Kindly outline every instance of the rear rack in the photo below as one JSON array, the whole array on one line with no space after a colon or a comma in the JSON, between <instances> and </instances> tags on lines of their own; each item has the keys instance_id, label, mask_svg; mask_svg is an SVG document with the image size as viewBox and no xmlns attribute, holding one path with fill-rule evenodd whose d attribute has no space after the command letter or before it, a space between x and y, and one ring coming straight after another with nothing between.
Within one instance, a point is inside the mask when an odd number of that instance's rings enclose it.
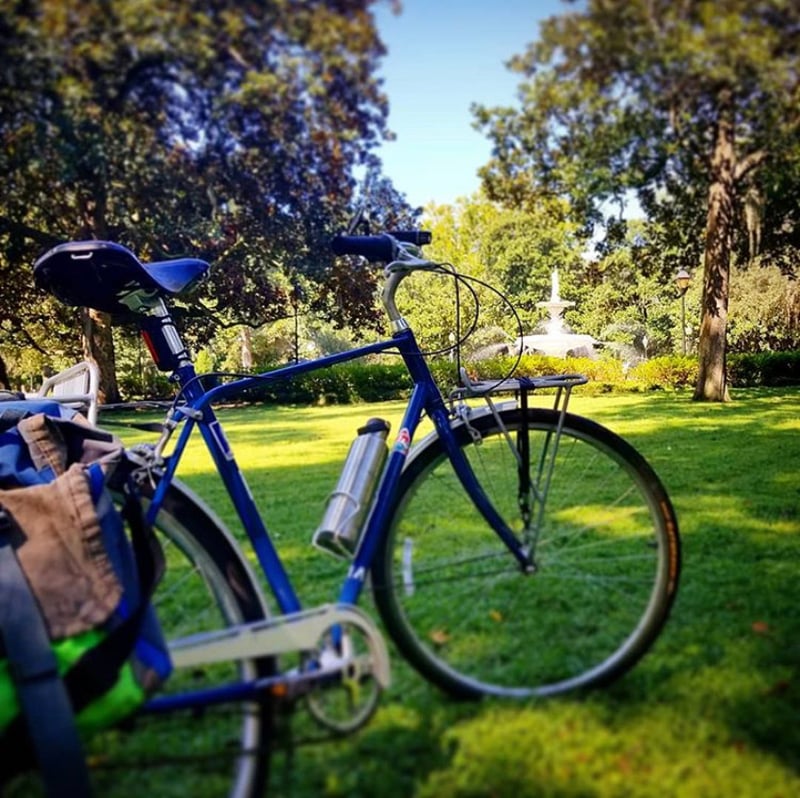
<instances>
[{"instance_id":1,"label":"rear rack","mask_svg":"<svg viewBox=\"0 0 800 798\"><path fill-rule=\"evenodd\" d=\"M488 394L531 392L537 390L549 388L564 389L570 390L574 387L588 383L588 378L580 374L572 374L550 375L535 377L517 377L500 380L491 380L471 381L467 375L466 370L462 368L461 373L462 386L455 389L451 394L451 399L455 400L469 398L482 397Z\"/></svg>"},{"instance_id":2,"label":"rear rack","mask_svg":"<svg viewBox=\"0 0 800 798\"><path fill-rule=\"evenodd\" d=\"M586 376L575 373L534 377L512 377L499 380L470 381L465 369L461 367L460 372L462 385L453 390L448 398L452 405L470 398L483 398L495 413L491 396L495 394L513 394L519 397L520 405L523 409L527 408L527 399L529 394L541 389L555 389L554 409L562 413L562 420L567 407L572 389L589 381Z\"/></svg>"}]
</instances>

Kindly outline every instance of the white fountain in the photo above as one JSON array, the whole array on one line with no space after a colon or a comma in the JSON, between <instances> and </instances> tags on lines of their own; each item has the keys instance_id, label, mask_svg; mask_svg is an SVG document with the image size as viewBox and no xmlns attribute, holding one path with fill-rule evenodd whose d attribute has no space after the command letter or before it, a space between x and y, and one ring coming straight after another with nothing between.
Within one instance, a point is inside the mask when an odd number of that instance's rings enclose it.
<instances>
[{"instance_id":1,"label":"white fountain","mask_svg":"<svg viewBox=\"0 0 800 798\"><path fill-rule=\"evenodd\" d=\"M547 308L549 319L545 324L545 333L525 335L516 340L513 349L517 351L521 348L523 352L534 352L556 357L564 358L568 356L594 357L596 340L589 335L576 334L567 330L561 317L566 308L574 306L574 302L561 300L558 270L554 269L551 275L551 295L549 301L537 303L537 307Z\"/></svg>"}]
</instances>

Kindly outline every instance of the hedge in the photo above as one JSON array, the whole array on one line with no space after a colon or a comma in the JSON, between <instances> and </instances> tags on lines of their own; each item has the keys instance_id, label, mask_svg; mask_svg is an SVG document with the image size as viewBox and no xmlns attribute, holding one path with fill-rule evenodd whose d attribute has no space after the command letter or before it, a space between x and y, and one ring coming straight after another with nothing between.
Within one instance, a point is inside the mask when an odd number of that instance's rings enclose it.
<instances>
[{"instance_id":1,"label":"hedge","mask_svg":"<svg viewBox=\"0 0 800 798\"><path fill-rule=\"evenodd\" d=\"M580 390L593 393L691 389L696 382L698 374L697 358L688 356L665 356L648 359L628 368L621 361L611 358L556 358L540 355L524 355L519 362L515 374L523 376L538 376L561 373L579 373L589 377L589 383ZM321 404L363 402L406 398L410 393L411 382L404 365L397 362L382 364L344 364L324 371L299 376L293 380L249 392L247 398L273 403L292 404ZM800 352L768 352L753 354L732 354L728 356L728 371L730 383L733 387L780 386L800 383ZM468 374L474 379L499 379L507 375L514 365L515 358L499 357L465 364ZM456 364L448 360L434 360L430 364L435 379L446 394L456 383Z\"/></svg>"},{"instance_id":2,"label":"hedge","mask_svg":"<svg viewBox=\"0 0 800 798\"><path fill-rule=\"evenodd\" d=\"M411 388L411 381L403 363L399 361L371 364L350 363L298 376L291 380L265 384L250 389L239 398L245 401L258 401L273 404L342 404L407 398ZM579 373L587 376L590 382L580 390L590 393L691 389L696 382L698 371L697 358L687 356L666 356L649 359L629 368L619 360L611 358L556 358L540 355L524 355L519 362L515 374L523 376L537 376L561 373ZM751 354L729 354L727 361L729 380L732 387L781 386L800 384L800 352L767 352ZM468 374L474 379L499 379L507 375L514 366L515 358L499 357L465 364ZM456 364L448 360L434 360L429 363L435 379L446 395L456 383Z\"/></svg>"},{"instance_id":3,"label":"hedge","mask_svg":"<svg viewBox=\"0 0 800 798\"><path fill-rule=\"evenodd\" d=\"M560 359L537 355L522 357L516 373L526 376L540 376L546 374L575 372L586 375L590 381L583 391L599 392L622 391L677 390L693 388L698 377L698 360L692 356L662 356L643 361L629 368L619 360L608 358L591 359L585 358L572 358ZM729 381L732 387L780 387L788 385L800 385L800 352L770 352L747 354L736 353L727 355L727 367ZM480 364L467 370L484 379L499 378L505 374L513 363L511 359L497 358Z\"/></svg>"},{"instance_id":4,"label":"hedge","mask_svg":"<svg viewBox=\"0 0 800 798\"><path fill-rule=\"evenodd\" d=\"M730 354L727 359L728 374L731 385L738 387L752 387L759 386L776 387L800 384L800 352L792 351L790 352L769 352L745 354Z\"/></svg>"},{"instance_id":5,"label":"hedge","mask_svg":"<svg viewBox=\"0 0 800 798\"><path fill-rule=\"evenodd\" d=\"M290 380L271 382L248 389L242 396L242 400L279 404L344 404L362 401L367 402L405 398L410 394L411 381L403 363L367 364L359 363L339 365L326 369L299 375Z\"/></svg>"}]
</instances>

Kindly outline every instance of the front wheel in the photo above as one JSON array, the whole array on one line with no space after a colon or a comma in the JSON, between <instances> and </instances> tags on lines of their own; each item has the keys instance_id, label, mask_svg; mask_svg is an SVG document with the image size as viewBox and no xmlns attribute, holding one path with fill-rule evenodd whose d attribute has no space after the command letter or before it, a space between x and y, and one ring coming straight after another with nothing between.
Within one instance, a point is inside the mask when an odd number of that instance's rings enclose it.
<instances>
[{"instance_id":1,"label":"front wheel","mask_svg":"<svg viewBox=\"0 0 800 798\"><path fill-rule=\"evenodd\" d=\"M586 419L566 413L560 436L556 432L561 414L551 410L517 408L500 411L500 424L490 412L453 425L458 444L486 493L514 533L530 548L537 571L526 575L464 491L438 437L411 456L402 478L391 528L382 541L373 570L375 598L383 620L402 654L428 679L455 696L546 696L608 683L632 667L656 639L668 615L675 594L680 564L677 522L669 498L653 470L633 448L614 433Z\"/></svg>"}]
</instances>

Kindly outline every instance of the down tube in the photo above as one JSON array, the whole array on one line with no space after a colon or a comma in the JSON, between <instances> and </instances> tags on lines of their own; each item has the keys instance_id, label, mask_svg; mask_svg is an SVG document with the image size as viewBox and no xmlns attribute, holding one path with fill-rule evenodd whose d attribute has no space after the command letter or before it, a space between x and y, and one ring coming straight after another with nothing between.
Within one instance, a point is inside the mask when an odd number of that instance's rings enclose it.
<instances>
[{"instance_id":1,"label":"down tube","mask_svg":"<svg viewBox=\"0 0 800 798\"><path fill-rule=\"evenodd\" d=\"M424 386L417 384L413 390L398 434L392 447L375 499L374 508L339 596L339 602L345 604L353 604L357 602L364 585L381 534L385 534L388 526L401 473L405 464L411 441L421 418L422 411L428 398L428 391Z\"/></svg>"},{"instance_id":2,"label":"down tube","mask_svg":"<svg viewBox=\"0 0 800 798\"><path fill-rule=\"evenodd\" d=\"M247 483L234 458L232 450L217 419L214 416L210 422L203 421L198 426L239 516L276 600L282 612L287 613L299 611L301 607L299 600L293 589L290 581L258 510L253 496ZM208 407L205 415L213 415Z\"/></svg>"},{"instance_id":3,"label":"down tube","mask_svg":"<svg viewBox=\"0 0 800 798\"><path fill-rule=\"evenodd\" d=\"M181 430L174 450L167 460L167 467L159 483L149 510L149 521L153 523L178 467L194 426L199 427L202 436L250 542L280 610L285 613L295 612L301 608L300 603L259 513L249 487L235 460L233 452L218 420L210 406L203 410L203 419L199 421L189 418Z\"/></svg>"}]
</instances>

